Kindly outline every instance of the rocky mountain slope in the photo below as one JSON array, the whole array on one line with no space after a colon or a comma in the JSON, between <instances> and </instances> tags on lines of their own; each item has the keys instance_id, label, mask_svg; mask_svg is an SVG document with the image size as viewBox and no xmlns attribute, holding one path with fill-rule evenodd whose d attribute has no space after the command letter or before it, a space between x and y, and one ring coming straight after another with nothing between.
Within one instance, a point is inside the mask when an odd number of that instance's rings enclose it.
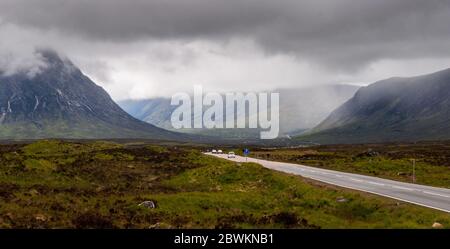
<instances>
[{"instance_id":1,"label":"rocky mountain slope","mask_svg":"<svg viewBox=\"0 0 450 249\"><path fill-rule=\"evenodd\" d=\"M392 78L377 82L361 89L348 101L336 110L325 120L306 135L299 137L299 139L325 143L361 143L395 141L442 140L450 139L450 69L426 75L407 78Z\"/></svg>"},{"instance_id":2,"label":"rocky mountain slope","mask_svg":"<svg viewBox=\"0 0 450 249\"><path fill-rule=\"evenodd\" d=\"M121 109L110 97L107 92L97 85L86 76L70 61L62 58L52 51L38 51L47 64L35 75L31 76L25 72L19 72L12 75L0 74L0 139L27 139L50 138L132 138L171 139L176 138L177 134L159 128L134 118Z\"/></svg>"}]
</instances>

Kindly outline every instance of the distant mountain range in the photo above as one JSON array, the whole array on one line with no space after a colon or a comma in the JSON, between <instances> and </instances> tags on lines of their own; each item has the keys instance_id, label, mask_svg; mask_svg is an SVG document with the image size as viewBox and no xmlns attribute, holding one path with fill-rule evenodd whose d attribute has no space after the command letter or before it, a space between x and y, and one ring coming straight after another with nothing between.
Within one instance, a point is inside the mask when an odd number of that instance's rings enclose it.
<instances>
[{"instance_id":1,"label":"distant mountain range","mask_svg":"<svg viewBox=\"0 0 450 249\"><path fill-rule=\"evenodd\" d=\"M348 85L328 85L315 87L292 89L278 89L271 92L280 92L280 136L299 134L315 126L325 119L330 112L353 96L353 95L360 87ZM144 121L164 129L173 130L170 120L172 112L178 107L170 105L170 98L153 98L155 99L137 100L131 100L119 101L118 104L126 111L136 118ZM219 137L236 138L255 138L259 137L260 129L180 129L176 131L204 135ZM244 118L242 114L236 118ZM200 118L192 116L193 119Z\"/></svg>"},{"instance_id":2,"label":"distant mountain range","mask_svg":"<svg viewBox=\"0 0 450 249\"><path fill-rule=\"evenodd\" d=\"M108 138L129 138L213 142L226 141L234 144L237 138L242 142L256 141L260 134L258 129L192 129L173 130L170 121L171 115L176 106L171 106L168 98L121 101L118 106L106 92L87 77L70 60L60 58L54 51L39 51L46 64L36 75L31 75L26 72L19 72L13 75L0 74L0 139L30 139L53 138L91 139ZM407 78L391 78L361 88L347 85L333 85L296 89L279 89L272 92L280 92L280 123L282 142L286 144L308 142L328 144L345 143L368 143L398 141L441 140L450 139L450 69L427 75ZM290 141L290 136L296 136Z\"/></svg>"},{"instance_id":3,"label":"distant mountain range","mask_svg":"<svg viewBox=\"0 0 450 249\"><path fill-rule=\"evenodd\" d=\"M39 73L32 77L25 72L7 76L0 74L0 139L28 139L51 138L138 138L161 139L179 139L181 135L164 130L134 118L121 109L110 97L107 92L93 82L86 76L72 63L68 60L60 58L54 51L39 51L47 65Z\"/></svg>"},{"instance_id":4,"label":"distant mountain range","mask_svg":"<svg viewBox=\"0 0 450 249\"><path fill-rule=\"evenodd\" d=\"M392 78L380 81L360 89L351 99L334 111L322 122L307 134L296 139L324 143L366 143L396 141L441 140L450 139L450 69L422 76L407 78Z\"/></svg>"}]
</instances>

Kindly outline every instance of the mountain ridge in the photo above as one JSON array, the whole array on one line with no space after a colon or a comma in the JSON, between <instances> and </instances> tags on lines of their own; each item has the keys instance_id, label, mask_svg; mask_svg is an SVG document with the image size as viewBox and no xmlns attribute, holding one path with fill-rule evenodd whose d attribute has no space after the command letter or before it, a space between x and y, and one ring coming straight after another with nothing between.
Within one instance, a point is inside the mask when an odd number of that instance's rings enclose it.
<instances>
[{"instance_id":1,"label":"mountain ridge","mask_svg":"<svg viewBox=\"0 0 450 249\"><path fill-rule=\"evenodd\" d=\"M103 88L97 85L85 75L69 59L63 59L55 52L51 50L41 50L37 51L47 64L41 70L31 77L24 72L18 72L12 75L0 75L0 138L7 139L78 138L83 139L96 138L136 138L175 139L178 134L164 130L138 120L132 117L120 108Z\"/></svg>"},{"instance_id":2,"label":"mountain ridge","mask_svg":"<svg viewBox=\"0 0 450 249\"><path fill-rule=\"evenodd\" d=\"M325 143L357 143L403 141L434 140L443 140L450 139L450 117L450 68L429 74L412 77L394 77L376 82L366 87L361 88L353 97L334 111L322 122L307 134L298 138Z\"/></svg>"},{"instance_id":3,"label":"mountain ridge","mask_svg":"<svg viewBox=\"0 0 450 249\"><path fill-rule=\"evenodd\" d=\"M297 134L315 126L327 116L334 108L353 96L359 87L350 85L325 85L323 86L302 88L282 89L277 89L270 92L280 92L280 137L287 135ZM171 106L169 98L158 97L158 98L139 100L124 100L117 103L132 116L161 128L172 130L170 119L171 114L178 106ZM255 138L259 137L260 129L182 129L177 131L181 132L220 137L226 136L237 138Z\"/></svg>"}]
</instances>

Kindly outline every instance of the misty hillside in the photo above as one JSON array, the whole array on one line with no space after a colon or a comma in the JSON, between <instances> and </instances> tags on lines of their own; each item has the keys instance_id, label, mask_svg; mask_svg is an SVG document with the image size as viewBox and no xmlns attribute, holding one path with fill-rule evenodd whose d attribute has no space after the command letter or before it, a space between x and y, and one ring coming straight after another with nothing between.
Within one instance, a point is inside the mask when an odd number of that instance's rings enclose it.
<instances>
[{"instance_id":1,"label":"misty hillside","mask_svg":"<svg viewBox=\"0 0 450 249\"><path fill-rule=\"evenodd\" d=\"M326 85L324 86L312 87L300 89L281 89L274 91L280 93L280 125L282 133L294 135L314 127L326 118L331 112L353 96L359 88L358 86L346 85Z\"/></svg>"},{"instance_id":2,"label":"misty hillside","mask_svg":"<svg viewBox=\"0 0 450 249\"><path fill-rule=\"evenodd\" d=\"M119 101L118 104L126 111L134 117L141 120L161 128L189 134L194 134L215 137L238 139L243 138L243 139L250 138L259 138L260 134L258 129L195 129L191 128L181 129L173 129L171 122L171 117L172 113L178 106L171 106L171 99L167 98L153 98L155 99L135 100L131 100ZM196 117L192 113L192 120L203 118L201 117Z\"/></svg>"},{"instance_id":3,"label":"misty hillside","mask_svg":"<svg viewBox=\"0 0 450 249\"><path fill-rule=\"evenodd\" d=\"M293 89L279 89L272 92L280 92L280 136L289 135L301 133L308 129L312 128L326 118L328 114L351 97L358 90L358 86L342 85L327 85L327 86ZM137 100L127 100L118 102L122 108L136 118L165 129L173 129L170 120L172 113L178 106L170 106L170 98L153 98L155 99ZM259 137L259 129L180 129L179 132L192 133L213 136L239 138L254 138ZM242 114L236 118L244 118ZM192 117L196 119L202 117ZM205 106L204 110L208 109Z\"/></svg>"},{"instance_id":4,"label":"misty hillside","mask_svg":"<svg viewBox=\"0 0 450 249\"><path fill-rule=\"evenodd\" d=\"M155 99L136 100L132 100L118 101L118 104L127 112L134 117L138 119L162 128L168 129L172 129L171 123L170 121L172 112L176 109L176 106L171 106L170 103L171 100L167 98L153 98Z\"/></svg>"},{"instance_id":5,"label":"misty hillside","mask_svg":"<svg viewBox=\"0 0 450 249\"><path fill-rule=\"evenodd\" d=\"M336 110L310 133L305 136L301 136L299 139L325 143L360 143L394 141L441 140L450 139L450 69L427 75L408 78L393 78L377 82L367 87L362 88L348 101Z\"/></svg>"},{"instance_id":6,"label":"misty hillside","mask_svg":"<svg viewBox=\"0 0 450 249\"><path fill-rule=\"evenodd\" d=\"M13 75L0 74L0 139L7 139L68 138L137 138L168 139L175 138L179 135L161 129L133 118L119 107L110 97L107 92L93 82L68 60L61 59L54 51L39 51L47 64L42 71L31 77L27 72L20 72Z\"/></svg>"}]
</instances>

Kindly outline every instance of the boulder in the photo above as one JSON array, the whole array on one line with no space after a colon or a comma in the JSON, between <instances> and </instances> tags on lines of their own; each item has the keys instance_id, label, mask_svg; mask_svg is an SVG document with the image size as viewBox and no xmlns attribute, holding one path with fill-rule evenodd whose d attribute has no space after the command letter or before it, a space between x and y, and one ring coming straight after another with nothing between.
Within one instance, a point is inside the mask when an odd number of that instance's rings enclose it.
<instances>
[{"instance_id":1,"label":"boulder","mask_svg":"<svg viewBox=\"0 0 450 249\"><path fill-rule=\"evenodd\" d=\"M38 221L45 222L47 219L45 215L41 214L37 214L35 217L36 220Z\"/></svg>"},{"instance_id":2,"label":"boulder","mask_svg":"<svg viewBox=\"0 0 450 249\"><path fill-rule=\"evenodd\" d=\"M437 222L434 222L432 226L432 228L438 229L443 228L443 225Z\"/></svg>"},{"instance_id":3,"label":"boulder","mask_svg":"<svg viewBox=\"0 0 450 249\"><path fill-rule=\"evenodd\" d=\"M356 157L377 157L381 154L380 153L371 149L368 149L368 150L364 152L357 155Z\"/></svg>"},{"instance_id":4,"label":"boulder","mask_svg":"<svg viewBox=\"0 0 450 249\"><path fill-rule=\"evenodd\" d=\"M144 207L152 209L156 208L156 205L154 201L145 201L141 203L138 206Z\"/></svg>"},{"instance_id":5,"label":"boulder","mask_svg":"<svg viewBox=\"0 0 450 249\"><path fill-rule=\"evenodd\" d=\"M340 203L343 203L348 201L349 200L341 196L337 198L336 201Z\"/></svg>"}]
</instances>

